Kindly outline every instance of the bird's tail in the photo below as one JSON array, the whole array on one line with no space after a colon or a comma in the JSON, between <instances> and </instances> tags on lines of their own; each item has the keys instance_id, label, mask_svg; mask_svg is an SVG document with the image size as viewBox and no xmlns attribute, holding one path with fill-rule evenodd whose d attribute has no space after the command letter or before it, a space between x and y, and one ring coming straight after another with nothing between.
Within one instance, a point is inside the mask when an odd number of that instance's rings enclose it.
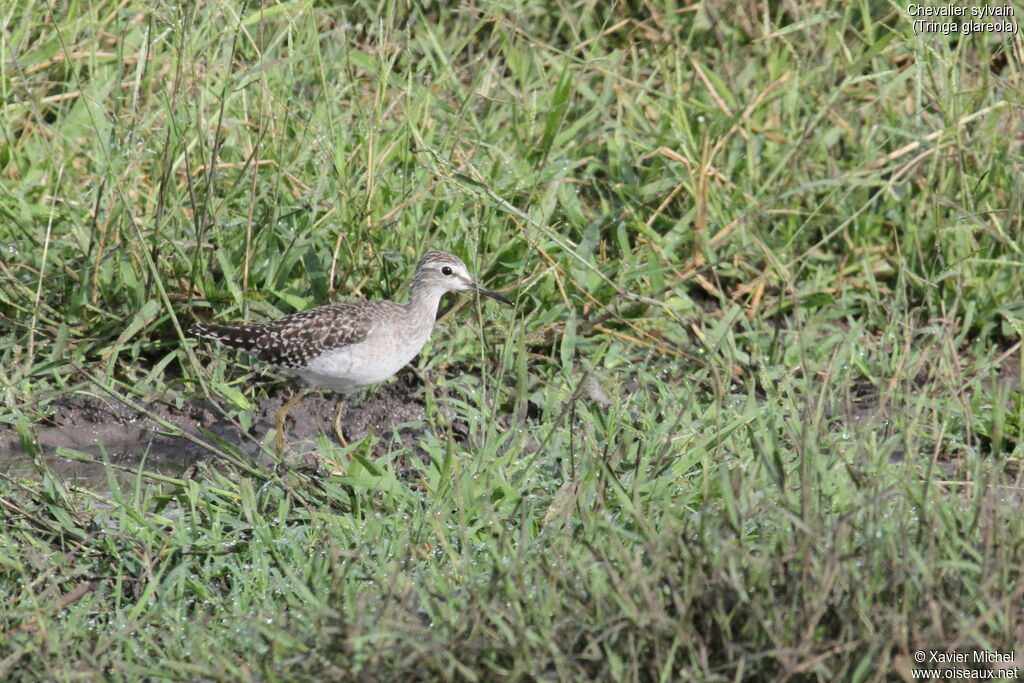
<instances>
[{"instance_id":1,"label":"bird's tail","mask_svg":"<svg viewBox=\"0 0 1024 683\"><path fill-rule=\"evenodd\" d=\"M193 336L216 341L228 347L248 351L254 350L257 346L257 341L262 333L260 324L226 324L196 323L189 328L188 333Z\"/></svg>"}]
</instances>

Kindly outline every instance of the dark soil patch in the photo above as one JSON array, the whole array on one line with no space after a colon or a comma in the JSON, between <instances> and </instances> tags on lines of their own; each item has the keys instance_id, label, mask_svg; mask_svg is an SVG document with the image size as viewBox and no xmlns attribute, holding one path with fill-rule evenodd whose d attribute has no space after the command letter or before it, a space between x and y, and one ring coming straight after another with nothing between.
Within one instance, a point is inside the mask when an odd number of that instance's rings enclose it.
<instances>
[{"instance_id":1,"label":"dark soil patch","mask_svg":"<svg viewBox=\"0 0 1024 683\"><path fill-rule=\"evenodd\" d=\"M261 452L260 444L269 438L268 432L274 430L277 411L300 387L288 385L279 394L257 400L251 429L245 430L207 400L185 404L181 409L160 401L138 402L139 411L111 397L84 393L62 395L48 404L50 416L33 430L37 445L49 456L62 447L99 455L102 449L113 463L137 466L142 457L163 469L181 469L210 456L210 452L199 443L174 434L169 425L204 442L211 441L204 431L212 433L258 460ZM399 444L415 450L427 429L422 383L414 372L404 372L394 381L378 386L345 401L341 427L346 438L351 444L372 433L379 437L374 444L375 455L383 455ZM321 433L336 443L332 426L340 395L310 392L288 412L285 441L287 450L294 454L311 454L316 451ZM0 427L0 462L24 459L25 451L16 432L11 427ZM465 432L456 425L455 433Z\"/></svg>"}]
</instances>

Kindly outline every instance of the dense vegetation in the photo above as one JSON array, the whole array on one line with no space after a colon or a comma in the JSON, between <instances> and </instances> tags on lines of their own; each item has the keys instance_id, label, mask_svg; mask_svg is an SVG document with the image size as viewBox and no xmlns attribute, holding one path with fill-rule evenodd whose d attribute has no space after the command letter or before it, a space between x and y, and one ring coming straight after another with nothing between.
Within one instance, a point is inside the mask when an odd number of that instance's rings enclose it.
<instances>
[{"instance_id":1,"label":"dense vegetation","mask_svg":"<svg viewBox=\"0 0 1024 683\"><path fill-rule=\"evenodd\" d=\"M998 34L915 34L903 7L882 3L469 2L454 8L428 3L136 3L17 0L3 8L0 222L0 422L19 437L39 476L0 475L0 678L306 680L365 678L712 680L909 678L916 650L1007 652L1024 642L1024 517L1021 513L1024 139L1021 45ZM344 472L258 465L204 433L213 457L182 477L148 473L110 480L110 499L61 480L34 439L59 396L95 393L140 408L210 399L231 419L250 424L253 398L278 387L250 361L197 346L182 333L193 320L262 320L350 296L399 297L418 255L431 248L459 253L486 284L516 299L515 311L463 301L414 365L423 378L429 427L413 458L401 443L371 458L372 436L344 452L327 430L317 449Z\"/></svg>"}]
</instances>

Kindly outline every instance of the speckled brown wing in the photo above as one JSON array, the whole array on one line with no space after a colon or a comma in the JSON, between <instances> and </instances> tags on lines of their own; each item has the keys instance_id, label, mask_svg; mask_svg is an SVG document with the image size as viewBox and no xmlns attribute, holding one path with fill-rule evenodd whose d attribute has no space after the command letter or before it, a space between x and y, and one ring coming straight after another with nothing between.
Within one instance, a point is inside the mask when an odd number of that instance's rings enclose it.
<instances>
[{"instance_id":1,"label":"speckled brown wing","mask_svg":"<svg viewBox=\"0 0 1024 683\"><path fill-rule=\"evenodd\" d=\"M228 325L197 323L188 331L195 336L215 340L231 348L243 350L266 362L285 368L305 368L311 360L325 351L359 343L365 340L378 317L375 313L373 304L382 302L365 302L356 304L342 303L324 306L263 323Z\"/></svg>"}]
</instances>

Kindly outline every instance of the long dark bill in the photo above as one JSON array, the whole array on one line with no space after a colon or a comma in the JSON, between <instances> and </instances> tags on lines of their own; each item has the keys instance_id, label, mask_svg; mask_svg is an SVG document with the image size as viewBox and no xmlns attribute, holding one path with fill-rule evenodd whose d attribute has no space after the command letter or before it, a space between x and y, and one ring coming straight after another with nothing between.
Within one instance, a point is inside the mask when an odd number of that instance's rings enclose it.
<instances>
[{"instance_id":1,"label":"long dark bill","mask_svg":"<svg viewBox=\"0 0 1024 683\"><path fill-rule=\"evenodd\" d=\"M513 305L513 301L502 295L496 292L486 288L474 282L472 288L483 295L494 299L508 305Z\"/></svg>"}]
</instances>

